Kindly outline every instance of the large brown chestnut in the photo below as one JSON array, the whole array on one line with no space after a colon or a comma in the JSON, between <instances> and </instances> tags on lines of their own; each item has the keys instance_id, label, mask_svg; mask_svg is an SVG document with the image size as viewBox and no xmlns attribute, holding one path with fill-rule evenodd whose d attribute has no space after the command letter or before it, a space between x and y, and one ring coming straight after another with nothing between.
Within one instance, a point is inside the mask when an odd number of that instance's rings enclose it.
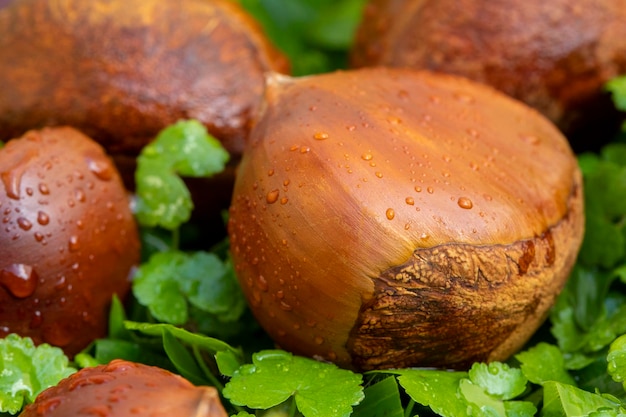
<instances>
[{"instance_id":1,"label":"large brown chestnut","mask_svg":"<svg viewBox=\"0 0 626 417\"><path fill-rule=\"evenodd\" d=\"M598 132L616 130L619 120L607 93L603 93L603 84L611 78L626 72L626 0L585 0L573 2L566 0L533 0L521 2L514 0L370 0L365 10L352 53L351 59L354 66L377 65L399 66L440 71L464 76L490 85L536 108L558 125L579 149L591 148L597 140Z\"/></svg>"},{"instance_id":2,"label":"large brown chestnut","mask_svg":"<svg viewBox=\"0 0 626 417\"><path fill-rule=\"evenodd\" d=\"M266 104L239 166L230 213L229 231L235 268L254 315L278 344L288 350L358 369L418 366L462 368L475 361L503 360L520 348L539 327L568 276L580 246L583 229L581 174L569 144L556 127L533 109L489 87L458 77L437 73L378 68L346 71L302 78L272 76L267 83Z\"/></svg>"},{"instance_id":3,"label":"large brown chestnut","mask_svg":"<svg viewBox=\"0 0 626 417\"><path fill-rule=\"evenodd\" d=\"M269 42L258 25L237 3L227 0L194 0L172 1L150 0L17 0L0 11L0 141L16 137L31 129L51 125L72 125L102 144L109 154L133 156L163 128L181 119L196 118L234 154L241 152L251 123L251 114L255 111L263 90L265 70L287 71L287 61Z\"/></svg>"},{"instance_id":4,"label":"large brown chestnut","mask_svg":"<svg viewBox=\"0 0 626 417\"><path fill-rule=\"evenodd\" d=\"M224 417L228 416L220 401L218 391L213 387L192 385L189 381L164 369L121 360L113 360L109 364L83 369L63 380L56 386L47 389L38 396L33 404L28 405L20 415L22 417L112 416L119 417L144 416L159 417Z\"/></svg>"},{"instance_id":5,"label":"large brown chestnut","mask_svg":"<svg viewBox=\"0 0 626 417\"><path fill-rule=\"evenodd\" d=\"M15 333L30 337L37 343L45 342L62 348L68 354L73 355L85 347L94 339L106 335L108 308L114 293L123 298L129 290L131 269L139 262L139 240L128 197L115 166L97 143L72 128L57 127L27 132L23 137L9 141L0 151L0 336Z\"/></svg>"}]
</instances>

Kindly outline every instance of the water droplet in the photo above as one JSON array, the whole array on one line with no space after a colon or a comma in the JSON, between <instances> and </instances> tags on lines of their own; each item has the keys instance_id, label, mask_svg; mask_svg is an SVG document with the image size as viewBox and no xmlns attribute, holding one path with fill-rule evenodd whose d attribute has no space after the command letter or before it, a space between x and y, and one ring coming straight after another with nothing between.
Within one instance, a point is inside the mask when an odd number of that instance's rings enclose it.
<instances>
[{"instance_id":1,"label":"water droplet","mask_svg":"<svg viewBox=\"0 0 626 417\"><path fill-rule=\"evenodd\" d=\"M393 220L395 216L395 212L393 208L388 208L386 211L386 216L388 220Z\"/></svg>"},{"instance_id":2,"label":"water droplet","mask_svg":"<svg viewBox=\"0 0 626 417\"><path fill-rule=\"evenodd\" d=\"M270 177L274 175L275 171L274 169L270 169L269 171L268 169L268 177Z\"/></svg>"},{"instance_id":3,"label":"water droplet","mask_svg":"<svg viewBox=\"0 0 626 417\"><path fill-rule=\"evenodd\" d=\"M373 155L370 153L365 153L361 155L361 158L366 161L369 161L373 159Z\"/></svg>"},{"instance_id":4,"label":"water droplet","mask_svg":"<svg viewBox=\"0 0 626 417\"><path fill-rule=\"evenodd\" d=\"M19 170L16 168L14 168L9 171L0 173L6 191L6 195L10 198L18 200L20 199L20 187L23 170Z\"/></svg>"},{"instance_id":5,"label":"water droplet","mask_svg":"<svg viewBox=\"0 0 626 417\"><path fill-rule=\"evenodd\" d=\"M322 132L316 132L313 137L314 137L315 140L325 140L329 138L329 137L328 133Z\"/></svg>"},{"instance_id":6,"label":"water droplet","mask_svg":"<svg viewBox=\"0 0 626 417\"><path fill-rule=\"evenodd\" d=\"M473 203L470 198L464 197L460 197L457 202L458 206L464 209L470 209L473 207Z\"/></svg>"},{"instance_id":7,"label":"water droplet","mask_svg":"<svg viewBox=\"0 0 626 417\"><path fill-rule=\"evenodd\" d=\"M300 153L305 154L303 153L308 153L310 150L310 148L306 146L302 146L300 149Z\"/></svg>"},{"instance_id":8,"label":"water droplet","mask_svg":"<svg viewBox=\"0 0 626 417\"><path fill-rule=\"evenodd\" d=\"M533 145L537 145L540 141L540 140L537 136L530 134L520 134L519 136L521 140L529 144Z\"/></svg>"},{"instance_id":9,"label":"water droplet","mask_svg":"<svg viewBox=\"0 0 626 417\"><path fill-rule=\"evenodd\" d=\"M350 125L346 126L346 129L351 132L355 130L356 130L356 126L354 125Z\"/></svg>"},{"instance_id":10,"label":"water droplet","mask_svg":"<svg viewBox=\"0 0 626 417\"><path fill-rule=\"evenodd\" d=\"M375 172L376 177L381 178L383 177L383 174L380 172Z\"/></svg>"},{"instance_id":11,"label":"water droplet","mask_svg":"<svg viewBox=\"0 0 626 417\"><path fill-rule=\"evenodd\" d=\"M425 240L426 240L430 237L427 233L423 233L420 235L420 239Z\"/></svg>"},{"instance_id":12,"label":"water droplet","mask_svg":"<svg viewBox=\"0 0 626 417\"><path fill-rule=\"evenodd\" d=\"M42 233L38 232L37 231L34 235L35 240L38 242L42 242L44 239L44 235Z\"/></svg>"},{"instance_id":13,"label":"water droplet","mask_svg":"<svg viewBox=\"0 0 626 417\"><path fill-rule=\"evenodd\" d=\"M413 197L406 197L405 201L406 203L406 204L410 205L414 205L415 203L415 201Z\"/></svg>"},{"instance_id":14,"label":"water droplet","mask_svg":"<svg viewBox=\"0 0 626 417\"><path fill-rule=\"evenodd\" d=\"M427 191L429 194L433 194L434 192L434 191L433 187L427 187Z\"/></svg>"},{"instance_id":15,"label":"water droplet","mask_svg":"<svg viewBox=\"0 0 626 417\"><path fill-rule=\"evenodd\" d=\"M78 239L79 238L75 235L71 236L68 242L68 247L70 251L71 252L75 252L79 250L80 246Z\"/></svg>"},{"instance_id":16,"label":"water droplet","mask_svg":"<svg viewBox=\"0 0 626 417\"><path fill-rule=\"evenodd\" d=\"M83 190L78 188L76 190L75 188L74 194L75 200L79 202L85 202L86 200L86 196Z\"/></svg>"},{"instance_id":17,"label":"water droplet","mask_svg":"<svg viewBox=\"0 0 626 417\"><path fill-rule=\"evenodd\" d=\"M45 225L49 224L49 217L45 212L41 211L39 211L37 217L37 222L41 225Z\"/></svg>"},{"instance_id":18,"label":"water droplet","mask_svg":"<svg viewBox=\"0 0 626 417\"><path fill-rule=\"evenodd\" d=\"M316 336L314 339L315 344L320 345L322 345L324 342L324 338L320 336Z\"/></svg>"},{"instance_id":19,"label":"water droplet","mask_svg":"<svg viewBox=\"0 0 626 417\"><path fill-rule=\"evenodd\" d=\"M36 309L33 313L29 327L32 329L35 329L40 327L43 321L43 319L41 311L37 310Z\"/></svg>"},{"instance_id":20,"label":"water droplet","mask_svg":"<svg viewBox=\"0 0 626 417\"><path fill-rule=\"evenodd\" d=\"M14 297L21 298L25 298L31 296L36 289L38 277L32 266L23 264L12 264L0 270L0 285L10 292Z\"/></svg>"},{"instance_id":21,"label":"water droplet","mask_svg":"<svg viewBox=\"0 0 626 417\"><path fill-rule=\"evenodd\" d=\"M284 197L280 199L280 204L283 205L287 203L288 202L288 198L286 197Z\"/></svg>"},{"instance_id":22,"label":"water droplet","mask_svg":"<svg viewBox=\"0 0 626 417\"><path fill-rule=\"evenodd\" d=\"M474 98L470 95L466 93L458 92L454 94L455 99L460 102L466 104L471 104L474 102Z\"/></svg>"},{"instance_id":23,"label":"water droplet","mask_svg":"<svg viewBox=\"0 0 626 417\"><path fill-rule=\"evenodd\" d=\"M287 303L283 301L280 301L279 306L280 304L280 308L284 311L292 311L293 309L293 307Z\"/></svg>"},{"instance_id":24,"label":"water droplet","mask_svg":"<svg viewBox=\"0 0 626 417\"><path fill-rule=\"evenodd\" d=\"M257 279L257 287L261 290L265 292L268 291L269 287L269 285L267 281L263 275L259 275Z\"/></svg>"},{"instance_id":25,"label":"water droplet","mask_svg":"<svg viewBox=\"0 0 626 417\"><path fill-rule=\"evenodd\" d=\"M108 181L112 179L114 175L114 171L112 166L109 162L102 160L97 159L93 159L88 157L86 160L88 168L97 178L104 181Z\"/></svg>"},{"instance_id":26,"label":"water droplet","mask_svg":"<svg viewBox=\"0 0 626 417\"><path fill-rule=\"evenodd\" d=\"M418 193L422 191L422 188L419 186L415 186L414 188L417 193L418 191Z\"/></svg>"},{"instance_id":27,"label":"water droplet","mask_svg":"<svg viewBox=\"0 0 626 417\"><path fill-rule=\"evenodd\" d=\"M391 116L387 118L387 120L390 124L395 125L401 124L402 120L400 118L393 116Z\"/></svg>"},{"instance_id":28,"label":"water droplet","mask_svg":"<svg viewBox=\"0 0 626 417\"><path fill-rule=\"evenodd\" d=\"M279 193L279 192L278 188L267 193L266 197L266 201L268 204L272 204L278 201Z\"/></svg>"},{"instance_id":29,"label":"water droplet","mask_svg":"<svg viewBox=\"0 0 626 417\"><path fill-rule=\"evenodd\" d=\"M478 138L479 136L479 134L477 130L472 128L468 128L466 131L470 136L474 138Z\"/></svg>"},{"instance_id":30,"label":"water droplet","mask_svg":"<svg viewBox=\"0 0 626 417\"><path fill-rule=\"evenodd\" d=\"M23 217L19 217L17 220L17 223L21 230L27 231L31 229L32 227L32 223L27 219Z\"/></svg>"}]
</instances>

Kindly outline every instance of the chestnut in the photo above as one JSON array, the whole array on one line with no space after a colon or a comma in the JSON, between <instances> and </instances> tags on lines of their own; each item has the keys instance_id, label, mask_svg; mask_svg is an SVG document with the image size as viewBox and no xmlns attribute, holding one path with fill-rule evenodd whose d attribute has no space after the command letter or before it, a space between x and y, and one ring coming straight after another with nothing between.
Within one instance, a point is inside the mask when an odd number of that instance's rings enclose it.
<instances>
[{"instance_id":1,"label":"chestnut","mask_svg":"<svg viewBox=\"0 0 626 417\"><path fill-rule=\"evenodd\" d=\"M72 125L97 141L113 156L133 156L163 128L181 119L196 118L235 155L242 150L251 122L250 118L263 92L264 71L288 71L287 59L271 45L257 23L237 3L227 0L194 0L172 1L148 0L16 0L0 13L0 141L18 136L30 129L51 125Z\"/></svg>"},{"instance_id":2,"label":"chestnut","mask_svg":"<svg viewBox=\"0 0 626 417\"><path fill-rule=\"evenodd\" d=\"M70 357L84 348L93 340L106 335L108 307L114 294L122 298L128 293L130 285L129 276L133 267L139 262L139 239L128 196L114 165L101 146L75 129L66 126L29 131L23 137L11 140L0 151L0 337L13 333L32 338L37 345L43 342L62 348Z\"/></svg>"},{"instance_id":3,"label":"chestnut","mask_svg":"<svg viewBox=\"0 0 626 417\"><path fill-rule=\"evenodd\" d=\"M114 417L127 417L141 415L157 417L179 416L184 417L226 417L227 413L221 404L217 390L213 387L194 386L187 380L166 370L152 366L116 359L107 364L89 368L84 368L61 381L58 385L47 389L38 396L33 404L26 406L20 417L91 416Z\"/></svg>"},{"instance_id":4,"label":"chestnut","mask_svg":"<svg viewBox=\"0 0 626 417\"><path fill-rule=\"evenodd\" d=\"M358 370L415 366L464 368L477 361L504 360L520 348L540 326L566 280L579 250L584 229L581 174L571 147L559 130L537 111L489 87L460 77L439 73L379 67L337 72L300 78L274 75L268 79L265 108L251 133L249 145L238 168L228 226L234 267L252 310L262 326L281 348Z\"/></svg>"},{"instance_id":5,"label":"chestnut","mask_svg":"<svg viewBox=\"0 0 626 417\"><path fill-rule=\"evenodd\" d=\"M585 0L574 2L563 0L548 1L480 0L370 0L366 6L351 55L353 67L382 65L434 70L464 76L490 85L536 108L556 124L570 139L577 150L587 150L597 146L598 131L618 132L620 118L602 87L609 79L626 72L626 0Z\"/></svg>"}]
</instances>

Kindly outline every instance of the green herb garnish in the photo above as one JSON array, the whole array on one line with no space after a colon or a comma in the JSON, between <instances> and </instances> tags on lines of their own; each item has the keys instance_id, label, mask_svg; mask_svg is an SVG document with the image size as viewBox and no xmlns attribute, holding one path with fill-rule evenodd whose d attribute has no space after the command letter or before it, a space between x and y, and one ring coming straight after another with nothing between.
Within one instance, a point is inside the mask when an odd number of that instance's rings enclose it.
<instances>
[{"instance_id":1,"label":"green herb garnish","mask_svg":"<svg viewBox=\"0 0 626 417\"><path fill-rule=\"evenodd\" d=\"M15 334L10 334L4 338L0 340L0 413L16 414L26 405L33 402L38 394L47 388L57 384L62 379L77 371L69 365L69 361L61 349L47 344L42 344L36 347L30 338L22 338Z\"/></svg>"}]
</instances>

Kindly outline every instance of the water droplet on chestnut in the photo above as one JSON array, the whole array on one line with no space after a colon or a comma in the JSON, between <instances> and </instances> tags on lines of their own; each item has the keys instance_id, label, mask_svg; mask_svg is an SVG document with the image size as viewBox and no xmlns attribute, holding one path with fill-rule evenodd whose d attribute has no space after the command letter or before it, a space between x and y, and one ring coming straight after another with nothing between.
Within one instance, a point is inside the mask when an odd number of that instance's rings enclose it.
<instances>
[{"instance_id":1,"label":"water droplet on chestnut","mask_svg":"<svg viewBox=\"0 0 626 417\"><path fill-rule=\"evenodd\" d=\"M38 277L32 266L21 264L12 264L0 270L0 285L6 289L13 296L19 298L26 298L33 294L37 286Z\"/></svg>"},{"instance_id":2,"label":"water droplet on chestnut","mask_svg":"<svg viewBox=\"0 0 626 417\"><path fill-rule=\"evenodd\" d=\"M279 193L279 192L278 188L267 193L266 197L266 201L268 204L272 204L278 201Z\"/></svg>"},{"instance_id":3,"label":"water droplet on chestnut","mask_svg":"<svg viewBox=\"0 0 626 417\"><path fill-rule=\"evenodd\" d=\"M464 209L470 209L473 207L473 203L472 200L466 197L460 197L457 202L458 206Z\"/></svg>"}]
</instances>

